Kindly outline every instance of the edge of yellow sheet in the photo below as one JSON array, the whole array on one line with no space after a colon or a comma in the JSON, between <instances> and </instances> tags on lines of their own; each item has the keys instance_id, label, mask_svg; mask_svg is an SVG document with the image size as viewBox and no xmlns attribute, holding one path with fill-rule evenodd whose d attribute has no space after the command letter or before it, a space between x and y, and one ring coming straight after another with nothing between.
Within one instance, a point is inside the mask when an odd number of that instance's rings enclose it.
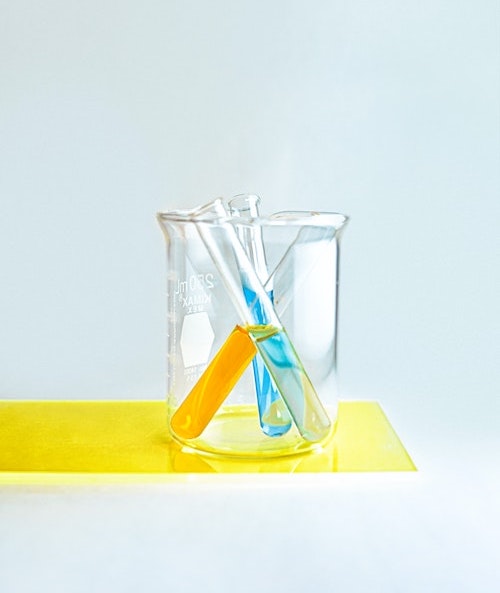
<instances>
[{"instance_id":1,"label":"edge of yellow sheet","mask_svg":"<svg viewBox=\"0 0 500 593\"><path fill-rule=\"evenodd\" d=\"M275 459L249 460L223 458L196 453L169 440L166 428L166 403L162 401L76 401L0 400L0 484L81 484L183 482L189 475L240 474L370 472L389 472L416 471L416 467L384 413L379 403L374 401L340 401L337 430L333 439L327 446L317 452Z\"/></svg>"}]
</instances>

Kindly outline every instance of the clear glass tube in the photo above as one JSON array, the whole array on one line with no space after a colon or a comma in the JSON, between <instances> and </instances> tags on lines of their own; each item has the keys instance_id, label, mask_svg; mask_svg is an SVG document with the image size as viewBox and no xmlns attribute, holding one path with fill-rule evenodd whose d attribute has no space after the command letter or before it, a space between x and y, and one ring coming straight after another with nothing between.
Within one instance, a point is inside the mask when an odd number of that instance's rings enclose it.
<instances>
[{"instance_id":1,"label":"clear glass tube","mask_svg":"<svg viewBox=\"0 0 500 593\"><path fill-rule=\"evenodd\" d=\"M264 433L273 437L283 435L290 429L292 422L287 408L262 358L258 352L252 361L253 372L261 427ZM257 226L237 227L238 236L262 284L266 283L269 278L261 227ZM242 194L232 198L228 204L231 215L244 218L256 218L260 216L259 207L260 199L257 195L249 194ZM246 300L249 306L253 306L259 324L265 324L266 322L262 309L256 301L256 295L250 286L244 284L243 289ZM266 291L271 302L273 302L272 280L266 287Z\"/></svg>"}]
</instances>

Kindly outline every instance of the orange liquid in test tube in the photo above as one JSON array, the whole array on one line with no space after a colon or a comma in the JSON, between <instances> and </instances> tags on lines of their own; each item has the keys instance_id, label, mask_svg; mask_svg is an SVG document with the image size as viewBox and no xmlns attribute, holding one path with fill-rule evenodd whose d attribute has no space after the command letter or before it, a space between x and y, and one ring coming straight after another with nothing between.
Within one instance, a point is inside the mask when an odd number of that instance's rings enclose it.
<instances>
[{"instance_id":1,"label":"orange liquid in test tube","mask_svg":"<svg viewBox=\"0 0 500 593\"><path fill-rule=\"evenodd\" d=\"M257 352L256 348L247 331L241 327L237 325L231 333L186 398L173 415L171 419L171 428L181 438L190 439L198 437L203 431L231 391Z\"/></svg>"}]
</instances>

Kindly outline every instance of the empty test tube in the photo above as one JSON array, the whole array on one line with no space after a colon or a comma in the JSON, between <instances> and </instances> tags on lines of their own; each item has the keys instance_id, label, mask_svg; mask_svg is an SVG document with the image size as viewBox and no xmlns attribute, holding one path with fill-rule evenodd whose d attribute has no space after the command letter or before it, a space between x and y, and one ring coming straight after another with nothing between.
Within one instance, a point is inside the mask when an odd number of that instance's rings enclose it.
<instances>
[{"instance_id":1,"label":"empty test tube","mask_svg":"<svg viewBox=\"0 0 500 593\"><path fill-rule=\"evenodd\" d=\"M290 415L260 354L256 354L252 361L254 379L261 427L264 433L273 437L285 434L290 428L292 423ZM258 226L238 227L238 236L262 284L268 280L268 274L261 228ZM244 194L233 197L229 202L230 213L234 216L245 218L257 218L259 214L259 205L260 199L257 195ZM255 321L265 326L266 322L263 309L259 304L257 295L243 279L243 290L247 305L253 309ZM273 303L273 295L272 286L268 285L266 289L269 298Z\"/></svg>"}]
</instances>

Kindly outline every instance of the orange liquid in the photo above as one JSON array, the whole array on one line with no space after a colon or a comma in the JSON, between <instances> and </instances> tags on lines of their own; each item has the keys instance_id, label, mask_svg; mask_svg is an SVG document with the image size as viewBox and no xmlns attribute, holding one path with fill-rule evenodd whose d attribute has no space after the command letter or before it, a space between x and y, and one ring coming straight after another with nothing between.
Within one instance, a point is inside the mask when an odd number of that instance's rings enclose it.
<instances>
[{"instance_id":1,"label":"orange liquid","mask_svg":"<svg viewBox=\"0 0 500 593\"><path fill-rule=\"evenodd\" d=\"M257 352L256 348L247 331L240 326L236 326L186 398L175 412L171 419L171 428L181 438L190 439L198 437L203 431L231 391Z\"/></svg>"}]
</instances>

